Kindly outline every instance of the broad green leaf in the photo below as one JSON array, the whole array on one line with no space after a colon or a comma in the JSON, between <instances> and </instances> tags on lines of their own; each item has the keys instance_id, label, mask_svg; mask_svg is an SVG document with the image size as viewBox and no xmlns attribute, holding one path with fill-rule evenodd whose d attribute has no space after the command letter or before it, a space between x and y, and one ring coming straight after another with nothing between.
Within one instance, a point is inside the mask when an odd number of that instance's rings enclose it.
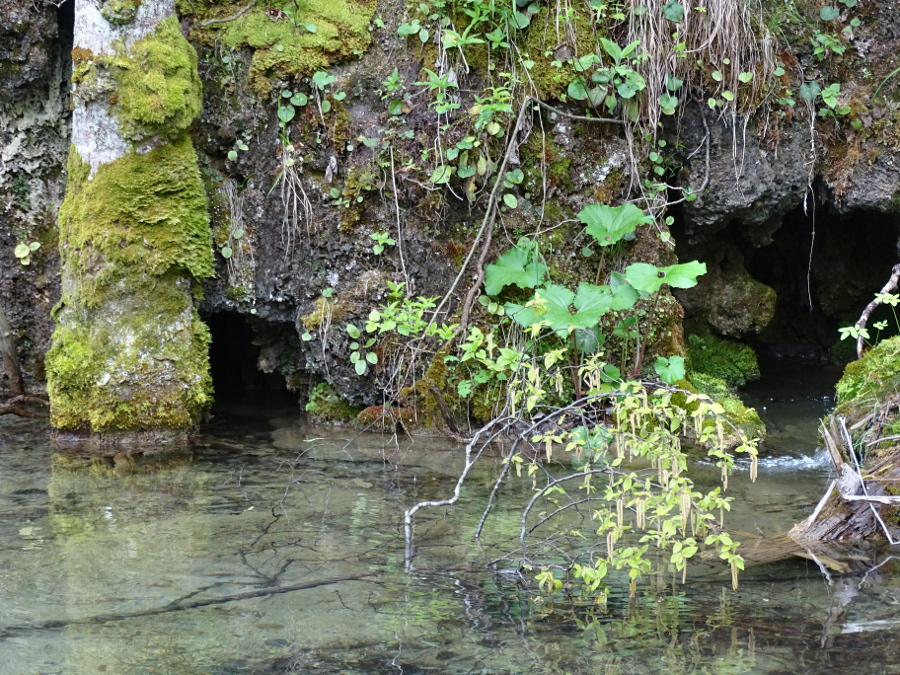
<instances>
[{"instance_id":1,"label":"broad green leaf","mask_svg":"<svg viewBox=\"0 0 900 675\"><path fill-rule=\"evenodd\" d=\"M824 21L832 21L838 18L840 11L837 7L833 6L824 6L820 11L820 18Z\"/></svg>"},{"instance_id":2,"label":"broad green leaf","mask_svg":"<svg viewBox=\"0 0 900 675\"><path fill-rule=\"evenodd\" d=\"M631 309L640 297L638 291L630 285L622 274L614 271L610 276L610 286L612 293L612 304L611 309L617 311Z\"/></svg>"},{"instance_id":3,"label":"broad green leaf","mask_svg":"<svg viewBox=\"0 0 900 675\"><path fill-rule=\"evenodd\" d=\"M600 286L582 282L579 286L573 303L576 310L573 320L579 328L588 328L597 324L600 318L611 309L613 297L610 287L605 285Z\"/></svg>"},{"instance_id":4,"label":"broad green leaf","mask_svg":"<svg viewBox=\"0 0 900 675\"><path fill-rule=\"evenodd\" d=\"M685 375L685 365L684 358L680 356L673 356L669 358L658 356L654 365L654 369L661 379L668 384L672 384L679 380L683 379Z\"/></svg>"},{"instance_id":5,"label":"broad green leaf","mask_svg":"<svg viewBox=\"0 0 900 675\"><path fill-rule=\"evenodd\" d=\"M655 293L663 284L663 274L657 266L647 263L633 263L626 268L625 273L625 278L629 284L639 291L647 293Z\"/></svg>"},{"instance_id":6,"label":"broad green leaf","mask_svg":"<svg viewBox=\"0 0 900 675\"><path fill-rule=\"evenodd\" d=\"M430 177L431 182L439 185L448 183L450 179L455 171L455 167L444 164L437 167L432 173Z\"/></svg>"},{"instance_id":7,"label":"broad green leaf","mask_svg":"<svg viewBox=\"0 0 900 675\"><path fill-rule=\"evenodd\" d=\"M574 100L583 101L587 99L589 95L584 78L579 76L569 84L567 90L568 96Z\"/></svg>"},{"instance_id":8,"label":"broad green leaf","mask_svg":"<svg viewBox=\"0 0 900 675\"><path fill-rule=\"evenodd\" d=\"M609 246L615 244L627 235L633 233L638 225L652 223L654 219L633 204L629 203L614 207L598 204L592 204L587 206L578 214L578 218L587 226L586 232L595 238L601 246Z\"/></svg>"},{"instance_id":9,"label":"broad green leaf","mask_svg":"<svg viewBox=\"0 0 900 675\"><path fill-rule=\"evenodd\" d=\"M666 284L679 288L689 288L695 286L697 282L697 277L706 272L706 264L695 261L679 264L661 268L647 263L636 263L629 265L625 272L625 278L635 289L648 293L653 293Z\"/></svg>"},{"instance_id":10,"label":"broad green leaf","mask_svg":"<svg viewBox=\"0 0 900 675\"><path fill-rule=\"evenodd\" d=\"M676 23L682 21L684 17L684 9L683 5L675 0L669 0L663 7L663 15L669 20Z\"/></svg>"},{"instance_id":11,"label":"broad green leaf","mask_svg":"<svg viewBox=\"0 0 900 675\"><path fill-rule=\"evenodd\" d=\"M367 369L368 369L368 365L366 361L362 359L360 359L355 362L354 367L356 373L360 376L364 375Z\"/></svg>"},{"instance_id":12,"label":"broad green leaf","mask_svg":"<svg viewBox=\"0 0 900 675\"><path fill-rule=\"evenodd\" d=\"M665 274L664 283L677 288L690 288L696 285L698 277L707 271L706 264L698 261L692 261L684 263L678 264L662 268Z\"/></svg>"},{"instance_id":13,"label":"broad green leaf","mask_svg":"<svg viewBox=\"0 0 900 675\"><path fill-rule=\"evenodd\" d=\"M506 285L514 284L520 288L533 288L543 283L548 270L547 266L540 261L535 245L528 240L523 238L511 249L499 257L496 263L489 265L485 268L485 292L489 295L497 295Z\"/></svg>"},{"instance_id":14,"label":"broad green leaf","mask_svg":"<svg viewBox=\"0 0 900 675\"><path fill-rule=\"evenodd\" d=\"M295 108L291 105L286 106L280 106L278 109L278 117L280 121L284 124L288 123L294 118L295 114Z\"/></svg>"},{"instance_id":15,"label":"broad green leaf","mask_svg":"<svg viewBox=\"0 0 900 675\"><path fill-rule=\"evenodd\" d=\"M514 195L507 193L503 197L504 204L511 209L517 208L518 204L518 200Z\"/></svg>"},{"instance_id":16,"label":"broad green leaf","mask_svg":"<svg viewBox=\"0 0 900 675\"><path fill-rule=\"evenodd\" d=\"M801 85L798 90L801 97L808 101L813 101L818 96L821 91L821 87L817 81L810 81Z\"/></svg>"}]
</instances>

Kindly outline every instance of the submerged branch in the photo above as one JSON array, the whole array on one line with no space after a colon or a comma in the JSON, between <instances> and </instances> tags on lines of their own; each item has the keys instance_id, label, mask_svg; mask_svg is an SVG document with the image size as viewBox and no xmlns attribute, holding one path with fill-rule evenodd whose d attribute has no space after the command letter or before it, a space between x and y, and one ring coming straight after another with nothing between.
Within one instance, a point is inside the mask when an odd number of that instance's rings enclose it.
<instances>
[{"instance_id":1,"label":"submerged branch","mask_svg":"<svg viewBox=\"0 0 900 675\"><path fill-rule=\"evenodd\" d=\"M296 584L282 587L261 589L217 598L210 598L186 602L175 602L159 607L139 611L114 614L103 614L73 619L49 620L27 625L10 626L0 630L0 638L11 637L24 632L68 627L74 625L91 625L142 617L151 616L262 597L336 584L341 582L365 579L374 576L374 573L369 573Z\"/></svg>"}]
</instances>

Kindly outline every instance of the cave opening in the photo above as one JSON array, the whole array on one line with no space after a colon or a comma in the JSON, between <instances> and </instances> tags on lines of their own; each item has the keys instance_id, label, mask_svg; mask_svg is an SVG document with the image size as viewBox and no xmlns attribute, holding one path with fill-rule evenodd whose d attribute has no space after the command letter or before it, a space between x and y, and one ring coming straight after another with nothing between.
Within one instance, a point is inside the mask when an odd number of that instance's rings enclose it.
<instances>
[{"instance_id":1,"label":"cave opening","mask_svg":"<svg viewBox=\"0 0 900 675\"><path fill-rule=\"evenodd\" d=\"M787 357L844 362L855 358L855 340L840 340L839 327L855 324L864 308L889 279L893 265L897 264L900 218L876 211L840 211L828 197L824 188L817 185L817 199L808 198L781 217L759 225L733 221L712 235L689 231L683 217L677 220L672 230L678 244L676 251L680 261L696 259L706 263L709 271L695 289L677 293L686 311L685 323L688 333L710 328L714 333L752 345L762 357ZM874 322L888 320L888 328L881 333L881 338L898 332L889 307L880 307L868 322L871 331Z\"/></svg>"},{"instance_id":2,"label":"cave opening","mask_svg":"<svg viewBox=\"0 0 900 675\"><path fill-rule=\"evenodd\" d=\"M254 327L247 318L236 312L225 311L207 317L206 322L210 330L211 342L209 353L210 367L214 389L215 412L233 414L259 415L283 408L297 410L297 397L288 390L284 376L276 368L267 373L260 369L261 357L264 341L261 337L264 326Z\"/></svg>"}]
</instances>

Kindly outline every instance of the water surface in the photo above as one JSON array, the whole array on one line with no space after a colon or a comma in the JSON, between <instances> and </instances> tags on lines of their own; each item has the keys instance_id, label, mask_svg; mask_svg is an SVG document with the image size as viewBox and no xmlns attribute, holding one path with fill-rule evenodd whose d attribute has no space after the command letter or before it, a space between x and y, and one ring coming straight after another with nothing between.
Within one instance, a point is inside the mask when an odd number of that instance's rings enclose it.
<instances>
[{"instance_id":1,"label":"water surface","mask_svg":"<svg viewBox=\"0 0 900 675\"><path fill-rule=\"evenodd\" d=\"M563 598L552 609L537 603L523 577L487 573L484 563L515 544L521 505L530 495L530 481L512 479L505 485L482 546L471 539L499 464L490 457L474 473L458 505L422 512L417 522L418 556L405 567L401 512L417 501L449 496L462 460L460 447L442 439L409 439L308 429L297 419L219 421L205 431L198 446L161 458L91 458L54 453L42 423L0 417L0 624L3 673L225 673L586 673L707 672L738 673L899 672L900 587L893 560L868 575L824 578L814 563L800 559L749 569L736 593L720 568L697 566L685 586L666 575L645 581L660 597L643 592L633 601L618 593L591 615ZM828 468L816 457L814 421L790 410L790 401L768 401L764 414L775 433L755 486L739 470L728 489L738 500L729 525L749 533L777 534L807 515L827 482ZM700 480L713 469L699 466ZM799 435L796 443L777 437Z\"/></svg>"}]
</instances>

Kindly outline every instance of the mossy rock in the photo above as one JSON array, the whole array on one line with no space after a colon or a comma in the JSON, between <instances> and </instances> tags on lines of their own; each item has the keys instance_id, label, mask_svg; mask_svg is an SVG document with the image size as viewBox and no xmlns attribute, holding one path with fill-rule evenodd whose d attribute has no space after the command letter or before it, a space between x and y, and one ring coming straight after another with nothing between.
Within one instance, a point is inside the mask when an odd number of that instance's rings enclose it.
<instances>
[{"instance_id":1,"label":"mossy rock","mask_svg":"<svg viewBox=\"0 0 900 675\"><path fill-rule=\"evenodd\" d=\"M744 344L716 337L709 333L701 335L693 334L688 336L687 345L691 371L724 381L728 387L738 387L748 382L759 378L760 373L756 355L752 348Z\"/></svg>"},{"instance_id":2,"label":"mossy rock","mask_svg":"<svg viewBox=\"0 0 900 675\"><path fill-rule=\"evenodd\" d=\"M371 43L370 23L377 7L375 0L310 0L300 3L279 1L269 6L259 4L232 20L221 21L242 12L244 1L228 2L180 0L176 3L181 14L194 17L196 21L192 37L211 43L217 42L229 48L236 49L248 47L254 50L250 73L253 88L263 97L272 90L272 79L289 79L309 76L338 62L345 61L366 51ZM293 13L293 18L284 12L285 8Z\"/></svg>"},{"instance_id":3,"label":"mossy rock","mask_svg":"<svg viewBox=\"0 0 900 675\"><path fill-rule=\"evenodd\" d=\"M686 379L681 380L674 385L688 391L706 395L721 405L725 411L727 419L740 429L749 438L763 439L767 432L765 425L754 408L745 406L733 389L726 381L703 373L690 372ZM686 397L680 399L676 396L672 398L675 404L686 405Z\"/></svg>"},{"instance_id":4,"label":"mossy rock","mask_svg":"<svg viewBox=\"0 0 900 675\"><path fill-rule=\"evenodd\" d=\"M340 396L332 386L325 381L315 386L310 393L309 399L305 407L311 421L318 423L337 424L346 424L355 422L362 409L361 407L352 405Z\"/></svg>"},{"instance_id":5,"label":"mossy rock","mask_svg":"<svg viewBox=\"0 0 900 675\"><path fill-rule=\"evenodd\" d=\"M900 336L895 336L881 342L864 354L862 358L849 363L836 386L838 407L873 403L900 392Z\"/></svg>"}]
</instances>

